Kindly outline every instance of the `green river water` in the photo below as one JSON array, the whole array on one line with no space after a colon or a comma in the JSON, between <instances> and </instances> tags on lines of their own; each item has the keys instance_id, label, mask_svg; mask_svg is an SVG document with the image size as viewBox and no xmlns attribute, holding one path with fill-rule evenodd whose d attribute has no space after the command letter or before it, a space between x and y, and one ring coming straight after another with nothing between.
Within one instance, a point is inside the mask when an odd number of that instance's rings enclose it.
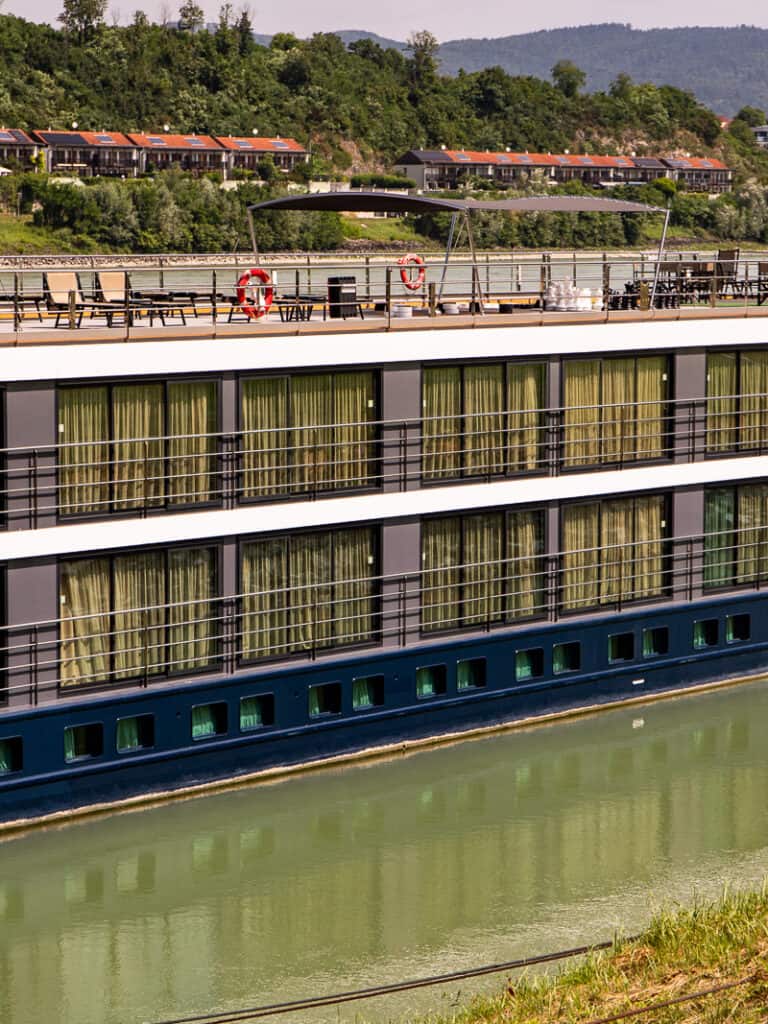
<instances>
[{"instance_id":1,"label":"green river water","mask_svg":"<svg viewBox=\"0 0 768 1024\"><path fill-rule=\"evenodd\" d=\"M754 684L456 744L409 756L331 771L19 837L0 844L0 1021L4 1024L130 1024L324 993L457 969L609 938L616 929L635 930L662 901L717 895L724 884L757 885L768 871L768 685ZM434 1007L443 1010L504 979L492 979L274 1019L294 1022L391 1021Z\"/></svg>"}]
</instances>

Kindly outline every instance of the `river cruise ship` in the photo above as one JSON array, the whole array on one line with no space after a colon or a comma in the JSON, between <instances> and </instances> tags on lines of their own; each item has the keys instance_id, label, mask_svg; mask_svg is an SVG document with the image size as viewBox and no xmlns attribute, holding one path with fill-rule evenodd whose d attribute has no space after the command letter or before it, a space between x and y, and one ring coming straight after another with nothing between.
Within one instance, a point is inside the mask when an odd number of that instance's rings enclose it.
<instances>
[{"instance_id":1,"label":"river cruise ship","mask_svg":"<svg viewBox=\"0 0 768 1024\"><path fill-rule=\"evenodd\" d=\"M255 257L192 263L125 260L118 270L88 259L80 267L26 264L0 269L0 366L2 370L2 673L0 677L0 819L6 828L88 809L119 806L528 720L676 693L691 687L762 677L768 656L768 468L768 262L737 252L632 255L483 253L440 259L365 257Z\"/></svg>"}]
</instances>

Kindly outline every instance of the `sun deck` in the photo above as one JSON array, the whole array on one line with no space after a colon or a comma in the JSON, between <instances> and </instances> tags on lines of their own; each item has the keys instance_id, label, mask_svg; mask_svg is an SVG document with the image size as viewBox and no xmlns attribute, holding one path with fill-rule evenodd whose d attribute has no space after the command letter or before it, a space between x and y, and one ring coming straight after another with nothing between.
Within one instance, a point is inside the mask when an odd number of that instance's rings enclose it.
<instances>
[{"instance_id":1,"label":"sun deck","mask_svg":"<svg viewBox=\"0 0 768 1024\"><path fill-rule=\"evenodd\" d=\"M679 253L661 260L649 253L608 255L591 253L479 254L474 258L432 256L423 263L404 264L382 255L222 257L179 263L179 257L125 258L118 266L114 257L73 260L70 264L20 258L17 265L0 268L0 346L228 338L248 338L399 331L684 320L768 315L768 260L734 249L725 251ZM242 277L257 261L269 280L264 283L254 276L245 284Z\"/></svg>"}]
</instances>

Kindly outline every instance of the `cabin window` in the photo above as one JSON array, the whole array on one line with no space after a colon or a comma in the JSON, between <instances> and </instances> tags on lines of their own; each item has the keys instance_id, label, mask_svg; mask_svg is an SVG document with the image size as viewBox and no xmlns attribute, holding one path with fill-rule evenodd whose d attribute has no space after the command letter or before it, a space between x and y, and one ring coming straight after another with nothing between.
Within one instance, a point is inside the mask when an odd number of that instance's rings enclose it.
<instances>
[{"instance_id":1,"label":"cabin window","mask_svg":"<svg viewBox=\"0 0 768 1024\"><path fill-rule=\"evenodd\" d=\"M711 453L736 450L765 450L768 434L768 349L710 353L707 358L706 452Z\"/></svg>"},{"instance_id":2,"label":"cabin window","mask_svg":"<svg viewBox=\"0 0 768 1024\"><path fill-rule=\"evenodd\" d=\"M187 548L156 552L136 552L129 554L61 562L60 572L60 649L62 686L98 684L172 672L195 672L207 669L215 662L217 645L215 617L216 559L213 549Z\"/></svg>"},{"instance_id":3,"label":"cabin window","mask_svg":"<svg viewBox=\"0 0 768 1024\"><path fill-rule=\"evenodd\" d=\"M571 359L564 363L563 403L564 407L564 434L563 463L566 468L586 465L664 458L668 453L668 430L666 407L668 392L668 360L666 356L642 356L610 359Z\"/></svg>"},{"instance_id":4,"label":"cabin window","mask_svg":"<svg viewBox=\"0 0 768 1024\"><path fill-rule=\"evenodd\" d=\"M760 582L768 577L768 485L757 484L733 487L708 489L705 493L704 587L715 587Z\"/></svg>"},{"instance_id":5,"label":"cabin window","mask_svg":"<svg viewBox=\"0 0 768 1024\"><path fill-rule=\"evenodd\" d=\"M751 615L742 613L733 615L726 616L726 642L730 644L749 641L751 637Z\"/></svg>"},{"instance_id":6,"label":"cabin window","mask_svg":"<svg viewBox=\"0 0 768 1024\"><path fill-rule=\"evenodd\" d=\"M226 702L218 702L193 707L191 713L191 734L193 740L200 740L227 733L228 728L228 710Z\"/></svg>"},{"instance_id":7,"label":"cabin window","mask_svg":"<svg viewBox=\"0 0 768 1024\"><path fill-rule=\"evenodd\" d=\"M308 694L309 716L314 718L341 713L341 683L329 683L309 687Z\"/></svg>"},{"instance_id":8,"label":"cabin window","mask_svg":"<svg viewBox=\"0 0 768 1024\"><path fill-rule=\"evenodd\" d=\"M665 562L665 539L667 535L666 498L662 495L569 505L563 508L563 566L561 600L565 611L599 605L618 604L660 596L667 585Z\"/></svg>"},{"instance_id":9,"label":"cabin window","mask_svg":"<svg viewBox=\"0 0 768 1024\"><path fill-rule=\"evenodd\" d=\"M463 660L457 662L456 670L457 672L457 689L460 691L481 688L486 685L486 659L482 658Z\"/></svg>"},{"instance_id":10,"label":"cabin window","mask_svg":"<svg viewBox=\"0 0 768 1024\"><path fill-rule=\"evenodd\" d=\"M717 646L719 639L719 625L717 619L710 619L695 622L693 632L693 642L694 648L699 649Z\"/></svg>"},{"instance_id":11,"label":"cabin window","mask_svg":"<svg viewBox=\"0 0 768 1024\"><path fill-rule=\"evenodd\" d=\"M536 648L534 649L518 650L515 655L515 677L517 681L523 681L534 678L541 678L544 674L544 652L542 648Z\"/></svg>"},{"instance_id":12,"label":"cabin window","mask_svg":"<svg viewBox=\"0 0 768 1024\"><path fill-rule=\"evenodd\" d=\"M493 622L538 617L545 610L543 549L544 539L544 518L541 510L427 519L422 524L422 627L426 632L466 626L484 628Z\"/></svg>"},{"instance_id":13,"label":"cabin window","mask_svg":"<svg viewBox=\"0 0 768 1024\"><path fill-rule=\"evenodd\" d=\"M58 395L58 440L59 508L62 515L78 515L208 503L217 497L216 464L218 417L217 387L215 381L190 381L59 388Z\"/></svg>"},{"instance_id":14,"label":"cabin window","mask_svg":"<svg viewBox=\"0 0 768 1024\"><path fill-rule=\"evenodd\" d=\"M561 674L578 671L581 666L581 646L579 642L567 642L565 643L555 644L553 648L553 674Z\"/></svg>"},{"instance_id":15,"label":"cabin window","mask_svg":"<svg viewBox=\"0 0 768 1024\"><path fill-rule=\"evenodd\" d=\"M267 658L373 641L376 635L377 532L373 529L361 528L279 537L248 543L243 546L241 560L241 585L243 593L242 654L245 659Z\"/></svg>"},{"instance_id":16,"label":"cabin window","mask_svg":"<svg viewBox=\"0 0 768 1024\"><path fill-rule=\"evenodd\" d=\"M543 364L504 363L492 364L461 365L425 368L423 376L423 477L428 480L465 476L484 476L535 470L542 459L545 368Z\"/></svg>"},{"instance_id":17,"label":"cabin window","mask_svg":"<svg viewBox=\"0 0 768 1024\"><path fill-rule=\"evenodd\" d=\"M447 685L447 674L445 665L422 666L416 669L416 698L423 699L446 693Z\"/></svg>"},{"instance_id":18,"label":"cabin window","mask_svg":"<svg viewBox=\"0 0 768 1024\"><path fill-rule=\"evenodd\" d=\"M0 776L2 776L21 771L23 766L23 743L21 737L12 737L8 738L0 739Z\"/></svg>"},{"instance_id":19,"label":"cabin window","mask_svg":"<svg viewBox=\"0 0 768 1024\"><path fill-rule=\"evenodd\" d=\"M667 654L669 650L669 629L665 627L644 628L642 635L642 649L643 657L654 657Z\"/></svg>"},{"instance_id":20,"label":"cabin window","mask_svg":"<svg viewBox=\"0 0 768 1024\"><path fill-rule=\"evenodd\" d=\"M240 702L240 714L239 719L240 731L245 732L274 725L275 718L273 693L242 698Z\"/></svg>"},{"instance_id":21,"label":"cabin window","mask_svg":"<svg viewBox=\"0 0 768 1024\"><path fill-rule=\"evenodd\" d=\"M353 710L363 710L384 704L384 677L380 675L352 679L352 702Z\"/></svg>"},{"instance_id":22,"label":"cabin window","mask_svg":"<svg viewBox=\"0 0 768 1024\"><path fill-rule=\"evenodd\" d=\"M98 723L67 727L64 731L64 744L65 762L70 763L97 757L103 753L103 725Z\"/></svg>"},{"instance_id":23,"label":"cabin window","mask_svg":"<svg viewBox=\"0 0 768 1024\"><path fill-rule=\"evenodd\" d=\"M608 636L608 659L610 663L623 662L633 660L635 643L634 636L632 633L623 633Z\"/></svg>"},{"instance_id":24,"label":"cabin window","mask_svg":"<svg viewBox=\"0 0 768 1024\"><path fill-rule=\"evenodd\" d=\"M370 486L378 474L376 459L376 379L372 372L342 372L336 373L257 378L243 381L241 388L242 460L242 495L248 498Z\"/></svg>"},{"instance_id":25,"label":"cabin window","mask_svg":"<svg viewBox=\"0 0 768 1024\"><path fill-rule=\"evenodd\" d=\"M150 714L117 719L116 748L119 753L123 753L152 748L155 742L155 723L154 716Z\"/></svg>"}]
</instances>

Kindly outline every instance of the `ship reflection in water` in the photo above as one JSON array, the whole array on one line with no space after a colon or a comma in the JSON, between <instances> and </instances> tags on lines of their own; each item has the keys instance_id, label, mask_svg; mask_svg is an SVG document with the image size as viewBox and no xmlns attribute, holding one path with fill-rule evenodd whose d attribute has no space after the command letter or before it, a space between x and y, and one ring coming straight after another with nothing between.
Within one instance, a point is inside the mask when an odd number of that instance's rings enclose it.
<instances>
[{"instance_id":1,"label":"ship reflection in water","mask_svg":"<svg viewBox=\"0 0 768 1024\"><path fill-rule=\"evenodd\" d=\"M313 995L541 952L611 936L615 928L635 929L662 899L716 894L726 880L740 885L760 881L768 866L768 686L757 684L464 743L383 763L345 769L27 836L0 845L0 1019L5 1023L124 1024ZM423 992L341 1008L341 1020L389 1020L455 999L456 992ZM337 1011L328 1009L290 1020L338 1020Z\"/></svg>"}]
</instances>

